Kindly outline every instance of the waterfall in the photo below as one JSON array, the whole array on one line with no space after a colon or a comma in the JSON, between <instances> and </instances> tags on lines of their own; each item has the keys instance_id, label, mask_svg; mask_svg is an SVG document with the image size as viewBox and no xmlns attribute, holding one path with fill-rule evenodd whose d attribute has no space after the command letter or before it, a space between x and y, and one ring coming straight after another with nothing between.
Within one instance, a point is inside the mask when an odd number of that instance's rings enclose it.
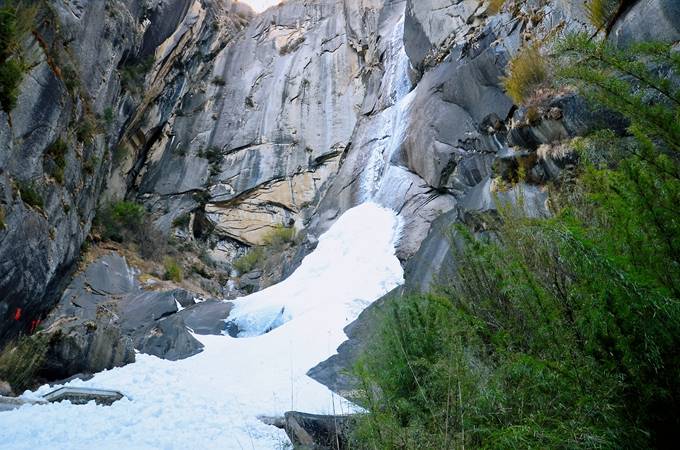
<instances>
[{"instance_id":1,"label":"waterfall","mask_svg":"<svg viewBox=\"0 0 680 450\"><path fill-rule=\"evenodd\" d=\"M379 113L375 119L379 124L376 131L376 137L381 139L382 145L375 146L369 156L361 180L361 197L363 201L375 201L386 181L386 172L390 165L395 154L403 145L407 129L410 107L416 92L411 92L411 83L409 77L410 62L403 45L404 17L402 16L394 28L387 47L387 57L385 63L385 73L383 78L382 93L388 95L391 105Z\"/></svg>"}]
</instances>

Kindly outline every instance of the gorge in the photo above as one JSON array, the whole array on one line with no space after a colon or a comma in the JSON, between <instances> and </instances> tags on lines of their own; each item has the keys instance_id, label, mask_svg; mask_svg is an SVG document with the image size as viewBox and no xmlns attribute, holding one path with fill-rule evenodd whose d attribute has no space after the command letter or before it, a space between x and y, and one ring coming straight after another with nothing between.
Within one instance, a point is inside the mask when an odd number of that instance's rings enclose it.
<instances>
[{"instance_id":1,"label":"gorge","mask_svg":"<svg viewBox=\"0 0 680 450\"><path fill-rule=\"evenodd\" d=\"M552 217L557 196L552 189L580 165L574 143L605 126L622 137L629 124L624 114L591 104L576 89L538 87L530 106L513 97L506 82L520 55L543 44L548 55L558 46L552 41L575 33L600 34L617 49L653 39L669 45L676 56L680 43L680 5L674 0L619 1L616 17L598 31L586 3L565 0L493 1L467 0L292 0L267 2L226 0L49 0L32 2L0 1L0 25L5 27L0 65L21 60L22 73L12 103L9 94L0 98L0 331L0 382L3 360L19 354L24 341L35 360L30 370L6 381L27 404L61 385L116 389L127 397L111 405L31 404L0 414L0 448L292 448L285 431L274 426L288 410L331 416L360 412L356 377L349 373L378 330L377 316L410 295L427 292L456 277L462 240L451 233L458 225L484 238L506 203L534 220Z\"/></svg>"}]
</instances>

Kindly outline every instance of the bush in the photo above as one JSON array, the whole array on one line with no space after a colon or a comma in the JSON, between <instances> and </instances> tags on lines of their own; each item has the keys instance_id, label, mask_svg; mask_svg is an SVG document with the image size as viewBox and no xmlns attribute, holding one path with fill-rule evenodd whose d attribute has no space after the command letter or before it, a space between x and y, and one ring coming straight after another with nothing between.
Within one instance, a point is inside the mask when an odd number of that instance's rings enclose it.
<instances>
[{"instance_id":1,"label":"bush","mask_svg":"<svg viewBox=\"0 0 680 450\"><path fill-rule=\"evenodd\" d=\"M182 270L178 263L174 259L170 258L166 258L164 262L165 270L164 278L178 283L182 281L183 277Z\"/></svg>"},{"instance_id":2,"label":"bush","mask_svg":"<svg viewBox=\"0 0 680 450\"><path fill-rule=\"evenodd\" d=\"M28 205L32 207L42 209L44 205L43 199L41 195L37 190L34 184L25 182L19 184L19 190L22 200Z\"/></svg>"},{"instance_id":3,"label":"bush","mask_svg":"<svg viewBox=\"0 0 680 450\"><path fill-rule=\"evenodd\" d=\"M258 246L252 248L244 255L234 261L233 266L240 274L244 274L252 271L258 267L264 262L265 258L264 249Z\"/></svg>"},{"instance_id":4,"label":"bush","mask_svg":"<svg viewBox=\"0 0 680 450\"><path fill-rule=\"evenodd\" d=\"M172 225L175 227L181 228L185 228L189 226L191 219L191 215L190 213L186 213L179 216L173 220Z\"/></svg>"},{"instance_id":5,"label":"bush","mask_svg":"<svg viewBox=\"0 0 680 450\"><path fill-rule=\"evenodd\" d=\"M7 112L11 111L16 104L20 85L26 70L23 60L21 41L28 32L33 28L35 16L37 12L37 6L27 6L19 2L10 1L5 3L0 9L0 106Z\"/></svg>"},{"instance_id":6,"label":"bush","mask_svg":"<svg viewBox=\"0 0 680 450\"><path fill-rule=\"evenodd\" d=\"M1 204L0 206L0 230L4 230L6 228L5 219L5 213L4 208Z\"/></svg>"},{"instance_id":7,"label":"bush","mask_svg":"<svg viewBox=\"0 0 680 450\"><path fill-rule=\"evenodd\" d=\"M47 334L39 333L32 336L23 337L14 343L8 344L0 354L0 379L3 379L10 383L14 391L20 392L33 387L33 383L41 368L45 358L48 349L50 337Z\"/></svg>"},{"instance_id":8,"label":"bush","mask_svg":"<svg viewBox=\"0 0 680 450\"><path fill-rule=\"evenodd\" d=\"M613 19L619 8L622 2L619 0L590 0L586 2L585 7L587 12L588 18L593 26L599 30L607 28Z\"/></svg>"},{"instance_id":9,"label":"bush","mask_svg":"<svg viewBox=\"0 0 680 450\"><path fill-rule=\"evenodd\" d=\"M154 62L154 58L151 56L142 60L132 60L123 65L120 70L122 87L130 92L134 94L141 94L144 82L146 76L153 66Z\"/></svg>"},{"instance_id":10,"label":"bush","mask_svg":"<svg viewBox=\"0 0 680 450\"><path fill-rule=\"evenodd\" d=\"M81 120L81 121L76 130L76 135L78 140L83 143L87 144L91 143L96 135L99 131L96 123L90 114L86 113Z\"/></svg>"},{"instance_id":11,"label":"bush","mask_svg":"<svg viewBox=\"0 0 680 450\"><path fill-rule=\"evenodd\" d=\"M291 227L286 227L282 225L277 225L268 232L264 238L264 245L273 251L280 251L286 246L295 242L295 229Z\"/></svg>"},{"instance_id":12,"label":"bush","mask_svg":"<svg viewBox=\"0 0 680 450\"><path fill-rule=\"evenodd\" d=\"M0 64L0 104L5 112L9 112L15 107L19 93L19 88L25 74L25 70L20 61L13 59Z\"/></svg>"},{"instance_id":13,"label":"bush","mask_svg":"<svg viewBox=\"0 0 680 450\"><path fill-rule=\"evenodd\" d=\"M525 102L534 91L544 84L547 79L547 70L546 65L537 47L531 46L523 49L509 62L509 75L502 80L503 85L509 97L517 104L521 104Z\"/></svg>"},{"instance_id":14,"label":"bush","mask_svg":"<svg viewBox=\"0 0 680 450\"><path fill-rule=\"evenodd\" d=\"M134 242L138 235L142 230L145 217L145 212L142 206L133 202L121 201L106 205L99 210L95 219L95 226L100 232L103 239L107 240L112 240L120 243L127 242Z\"/></svg>"},{"instance_id":15,"label":"bush","mask_svg":"<svg viewBox=\"0 0 680 450\"><path fill-rule=\"evenodd\" d=\"M570 55L558 73L563 80L579 87L588 98L630 120L629 135L621 137L606 129L577 142L584 161L574 174L578 181L555 186L551 199L555 214L549 219L525 219L518 208L500 204L498 218L484 217L489 228L481 238L464 229L458 229L457 276L427 295L405 298L382 318L382 331L374 340L356 371L363 383L363 401L371 412L363 417L356 433L360 446L370 448L669 448L680 425L680 361L680 224L677 220L680 189L678 72L680 63L669 46L648 43L623 52L582 36L569 38L561 48ZM662 80L641 61L652 59L672 73ZM586 156L605 150L613 159L589 161Z\"/></svg>"},{"instance_id":16,"label":"bush","mask_svg":"<svg viewBox=\"0 0 680 450\"><path fill-rule=\"evenodd\" d=\"M54 165L49 174L56 179L62 185L64 181L64 173L66 166L66 155L68 151L68 145L60 138L59 138L48 147L45 154L51 159Z\"/></svg>"},{"instance_id":17,"label":"bush","mask_svg":"<svg viewBox=\"0 0 680 450\"><path fill-rule=\"evenodd\" d=\"M212 83L219 86L223 86L227 83L226 82L223 77L218 76L214 78L213 77Z\"/></svg>"}]
</instances>

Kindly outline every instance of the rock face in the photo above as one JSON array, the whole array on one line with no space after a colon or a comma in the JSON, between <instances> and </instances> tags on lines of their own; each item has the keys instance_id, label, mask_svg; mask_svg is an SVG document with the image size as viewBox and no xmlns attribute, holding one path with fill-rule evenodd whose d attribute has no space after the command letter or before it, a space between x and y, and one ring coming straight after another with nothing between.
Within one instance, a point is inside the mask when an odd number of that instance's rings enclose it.
<instances>
[{"instance_id":1,"label":"rock face","mask_svg":"<svg viewBox=\"0 0 680 450\"><path fill-rule=\"evenodd\" d=\"M26 37L24 54L29 69L21 85L17 106L8 113L0 110L0 210L3 224L0 228L0 344L21 332L27 332L58 300L65 278L79 254L81 245L88 234L103 183L107 179L112 159L119 159L111 149L119 148L120 137L137 132L136 111L156 98L153 94L167 85L164 76L177 59L172 56L185 48L187 30L197 11L204 10L210 2L195 0L168 0L149 2L138 0L114 0L105 2L47 2L39 7L34 33ZM248 8L229 1L219 2L225 36L235 32L252 13ZM140 95L146 90L149 96Z\"/></svg>"},{"instance_id":2,"label":"rock face","mask_svg":"<svg viewBox=\"0 0 680 450\"><path fill-rule=\"evenodd\" d=\"M143 290L137 279L139 273L128 265L124 258L111 252L90 264L85 271L77 276L67 288L58 306L50 315L44 324L45 332L52 335L44 366L40 373L48 379L59 379L82 373L93 373L135 361L135 350L170 360L182 359L199 353L204 346L191 335L190 329L197 334L221 334L231 307L228 303L211 300L203 302L191 293L181 289L156 292Z\"/></svg>"}]
</instances>

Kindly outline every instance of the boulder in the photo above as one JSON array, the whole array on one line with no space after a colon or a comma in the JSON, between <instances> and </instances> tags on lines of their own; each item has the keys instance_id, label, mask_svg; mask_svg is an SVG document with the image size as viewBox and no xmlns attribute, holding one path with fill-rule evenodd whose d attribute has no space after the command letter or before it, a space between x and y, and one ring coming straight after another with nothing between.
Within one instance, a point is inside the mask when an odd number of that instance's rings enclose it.
<instances>
[{"instance_id":1,"label":"boulder","mask_svg":"<svg viewBox=\"0 0 680 450\"><path fill-rule=\"evenodd\" d=\"M0 380L0 396L4 396L9 397L14 396L11 385L7 382L2 380Z\"/></svg>"},{"instance_id":2,"label":"boulder","mask_svg":"<svg viewBox=\"0 0 680 450\"><path fill-rule=\"evenodd\" d=\"M351 416L329 416L308 414L304 413L291 411L285 413L285 430L291 441L296 449L315 450L343 450L351 448L350 437L350 429L355 419Z\"/></svg>"}]
</instances>

